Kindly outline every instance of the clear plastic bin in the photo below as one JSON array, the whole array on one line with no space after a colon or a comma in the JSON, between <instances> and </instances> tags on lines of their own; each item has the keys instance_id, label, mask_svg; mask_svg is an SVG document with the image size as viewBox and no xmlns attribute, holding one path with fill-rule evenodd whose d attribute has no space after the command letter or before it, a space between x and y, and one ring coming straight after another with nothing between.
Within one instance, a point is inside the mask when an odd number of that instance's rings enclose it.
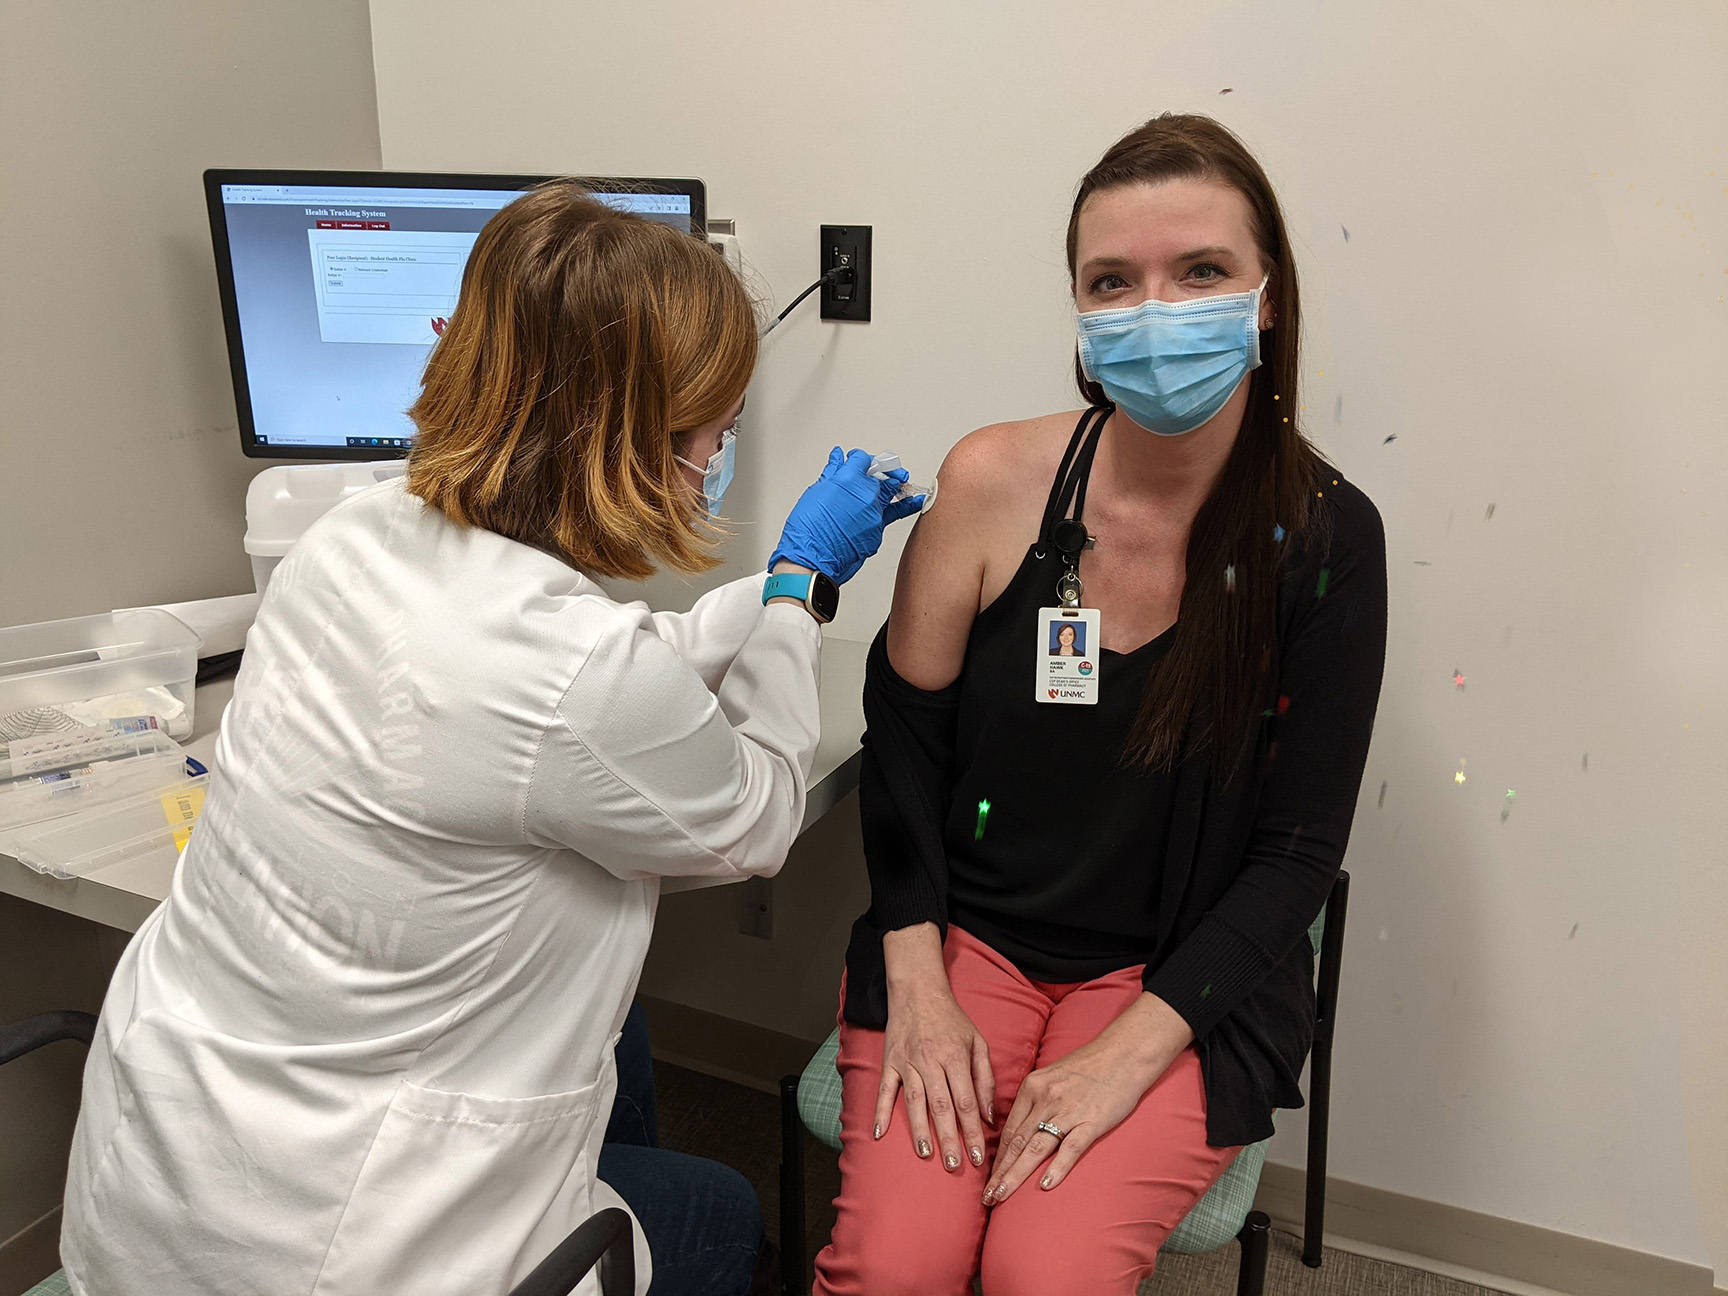
<instances>
[{"instance_id":1,"label":"clear plastic bin","mask_svg":"<svg viewBox=\"0 0 1728 1296\"><path fill-rule=\"evenodd\" d=\"M10 851L20 862L40 872L62 879L83 877L117 864L157 859L171 867L192 833L202 809L210 776L200 775L115 801L106 807L22 828L9 838Z\"/></svg>"},{"instance_id":2,"label":"clear plastic bin","mask_svg":"<svg viewBox=\"0 0 1728 1296\"><path fill-rule=\"evenodd\" d=\"M114 719L153 717L171 738L186 739L193 730L195 680L201 639L181 621L160 609L144 608L0 629L0 741L38 736L83 725L102 727Z\"/></svg>"},{"instance_id":3,"label":"clear plastic bin","mask_svg":"<svg viewBox=\"0 0 1728 1296\"><path fill-rule=\"evenodd\" d=\"M5 853L10 829L99 807L108 801L172 783L186 774L185 754L180 747L159 730L127 735L110 730L82 729L72 733L0 745L0 853Z\"/></svg>"}]
</instances>

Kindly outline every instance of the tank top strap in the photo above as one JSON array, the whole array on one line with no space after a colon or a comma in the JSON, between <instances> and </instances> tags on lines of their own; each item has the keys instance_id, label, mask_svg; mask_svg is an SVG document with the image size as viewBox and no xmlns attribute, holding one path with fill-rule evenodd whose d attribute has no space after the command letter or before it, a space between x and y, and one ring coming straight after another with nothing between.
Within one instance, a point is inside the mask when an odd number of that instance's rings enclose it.
<instances>
[{"instance_id":1,"label":"tank top strap","mask_svg":"<svg viewBox=\"0 0 1728 1296\"><path fill-rule=\"evenodd\" d=\"M1055 477L1043 516L1037 548L1041 557L1056 542L1058 525L1067 517L1072 505L1074 521L1082 521L1090 470L1102 432L1114 407L1107 404L1092 407L1083 412L1073 433ZM1078 550L1066 555L1072 563L1078 559Z\"/></svg>"}]
</instances>

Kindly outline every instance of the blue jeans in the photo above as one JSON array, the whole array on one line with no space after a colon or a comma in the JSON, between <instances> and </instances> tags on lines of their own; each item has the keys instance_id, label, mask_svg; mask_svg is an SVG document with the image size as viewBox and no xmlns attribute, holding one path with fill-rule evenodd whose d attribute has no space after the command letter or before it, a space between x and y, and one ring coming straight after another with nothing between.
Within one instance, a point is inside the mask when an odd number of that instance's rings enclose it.
<instances>
[{"instance_id":1,"label":"blue jeans","mask_svg":"<svg viewBox=\"0 0 1728 1296\"><path fill-rule=\"evenodd\" d=\"M640 1222L655 1268L649 1296L745 1296L751 1284L762 1234L760 1210L754 1189L737 1171L716 1162L658 1148L654 1082L645 1017L639 1006L632 1006L616 1051L618 1090L599 1158L599 1177L622 1197Z\"/></svg>"}]
</instances>

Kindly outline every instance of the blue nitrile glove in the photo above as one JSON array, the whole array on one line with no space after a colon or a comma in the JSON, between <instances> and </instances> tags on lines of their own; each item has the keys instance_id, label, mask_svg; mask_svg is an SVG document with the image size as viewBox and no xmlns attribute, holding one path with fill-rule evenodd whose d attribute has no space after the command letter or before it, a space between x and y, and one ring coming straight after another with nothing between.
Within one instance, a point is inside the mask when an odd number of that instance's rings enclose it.
<instances>
[{"instance_id":1,"label":"blue nitrile glove","mask_svg":"<svg viewBox=\"0 0 1728 1296\"><path fill-rule=\"evenodd\" d=\"M869 452L856 449L847 454L835 446L819 479L805 491L786 520L780 540L769 561L769 570L782 559L822 572L838 583L844 583L859 570L866 559L878 552L886 524L918 512L924 497L919 495L896 503L893 499L909 475L902 469L889 473L886 480L868 476L873 457Z\"/></svg>"}]
</instances>

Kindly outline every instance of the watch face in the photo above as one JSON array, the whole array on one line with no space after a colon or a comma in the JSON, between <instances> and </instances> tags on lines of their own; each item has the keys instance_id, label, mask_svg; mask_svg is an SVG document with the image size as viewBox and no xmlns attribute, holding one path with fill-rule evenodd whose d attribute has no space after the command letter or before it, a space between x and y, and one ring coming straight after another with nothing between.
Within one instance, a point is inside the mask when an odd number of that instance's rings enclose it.
<instances>
[{"instance_id":1,"label":"watch face","mask_svg":"<svg viewBox=\"0 0 1728 1296\"><path fill-rule=\"evenodd\" d=\"M833 620L838 611L840 593L838 585L829 577L817 571L813 578L809 594L809 605L815 614L824 622Z\"/></svg>"}]
</instances>

